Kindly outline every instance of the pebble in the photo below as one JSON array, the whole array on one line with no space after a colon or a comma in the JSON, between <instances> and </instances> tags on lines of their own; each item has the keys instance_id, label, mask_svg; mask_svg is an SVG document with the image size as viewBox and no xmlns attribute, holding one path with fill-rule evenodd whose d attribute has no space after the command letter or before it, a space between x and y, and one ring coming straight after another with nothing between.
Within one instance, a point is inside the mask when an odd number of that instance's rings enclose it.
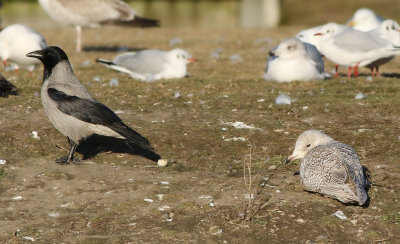
<instances>
[{"instance_id":1,"label":"pebble","mask_svg":"<svg viewBox=\"0 0 400 244\"><path fill-rule=\"evenodd\" d=\"M281 105L290 105L292 101L291 97L288 97L290 96L284 94L280 94L277 98L276 96L275 102L276 104Z\"/></svg>"},{"instance_id":2,"label":"pebble","mask_svg":"<svg viewBox=\"0 0 400 244\"><path fill-rule=\"evenodd\" d=\"M270 165L268 169L270 170L274 170L278 167L275 165L271 165L271 167Z\"/></svg>"},{"instance_id":3,"label":"pebble","mask_svg":"<svg viewBox=\"0 0 400 244\"><path fill-rule=\"evenodd\" d=\"M230 58L230 62L235 63L243 61L243 60L239 54L233 54Z\"/></svg>"},{"instance_id":4,"label":"pebble","mask_svg":"<svg viewBox=\"0 0 400 244\"><path fill-rule=\"evenodd\" d=\"M179 91L175 91L174 96L172 97L177 98L181 97L181 95Z\"/></svg>"},{"instance_id":5,"label":"pebble","mask_svg":"<svg viewBox=\"0 0 400 244\"><path fill-rule=\"evenodd\" d=\"M169 44L170 46L174 46L174 45L183 43L182 39L180 38L172 38L171 40L170 38Z\"/></svg>"},{"instance_id":6,"label":"pebble","mask_svg":"<svg viewBox=\"0 0 400 244\"><path fill-rule=\"evenodd\" d=\"M334 216L342 220L347 220L347 218L343 212L344 211L339 210L338 211L332 214L332 216Z\"/></svg>"},{"instance_id":7,"label":"pebble","mask_svg":"<svg viewBox=\"0 0 400 244\"><path fill-rule=\"evenodd\" d=\"M38 132L34 131L32 131L32 138L37 140L40 139L38 135Z\"/></svg>"},{"instance_id":8,"label":"pebble","mask_svg":"<svg viewBox=\"0 0 400 244\"><path fill-rule=\"evenodd\" d=\"M154 201L151 199L147 199L147 198L143 200L146 202L152 203Z\"/></svg>"},{"instance_id":9,"label":"pebble","mask_svg":"<svg viewBox=\"0 0 400 244\"><path fill-rule=\"evenodd\" d=\"M360 92L356 94L355 99L358 100L362 99L367 98L367 95Z\"/></svg>"},{"instance_id":10,"label":"pebble","mask_svg":"<svg viewBox=\"0 0 400 244\"><path fill-rule=\"evenodd\" d=\"M119 80L116 78L112 78L111 80L110 78L109 86L118 86L119 84Z\"/></svg>"},{"instance_id":11,"label":"pebble","mask_svg":"<svg viewBox=\"0 0 400 244\"><path fill-rule=\"evenodd\" d=\"M2 159L0 159L0 165L5 165L7 161Z\"/></svg>"}]
</instances>

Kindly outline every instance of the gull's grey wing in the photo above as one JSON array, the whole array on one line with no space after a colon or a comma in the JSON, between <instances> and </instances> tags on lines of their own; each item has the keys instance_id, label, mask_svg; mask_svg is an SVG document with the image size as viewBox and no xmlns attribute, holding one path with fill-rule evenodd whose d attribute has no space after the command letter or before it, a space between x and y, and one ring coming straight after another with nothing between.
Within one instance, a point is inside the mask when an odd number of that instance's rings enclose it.
<instances>
[{"instance_id":1,"label":"gull's grey wing","mask_svg":"<svg viewBox=\"0 0 400 244\"><path fill-rule=\"evenodd\" d=\"M303 42L303 43L305 47L306 51L310 57L314 62L316 65L317 69L319 72L320 73L324 73L324 62L321 54L314 45L307 43Z\"/></svg>"},{"instance_id":2,"label":"gull's grey wing","mask_svg":"<svg viewBox=\"0 0 400 244\"><path fill-rule=\"evenodd\" d=\"M75 15L80 16L87 19L91 22L99 22L97 23L119 20L123 21L127 21L133 19L135 15L134 10L128 5L124 2L119 0L53 0L59 2L62 6L64 8L72 14Z\"/></svg>"},{"instance_id":3,"label":"gull's grey wing","mask_svg":"<svg viewBox=\"0 0 400 244\"><path fill-rule=\"evenodd\" d=\"M67 95L67 94L54 88L49 88L47 91L50 98L57 104L57 108L64 113L74 117L82 121L93 124L105 126L115 131L127 139L133 142L144 149L154 151L150 144L148 140L132 129L124 124L120 118L111 110L103 104L93 99L94 100L83 99L76 96Z\"/></svg>"},{"instance_id":4,"label":"gull's grey wing","mask_svg":"<svg viewBox=\"0 0 400 244\"><path fill-rule=\"evenodd\" d=\"M116 56L113 62L118 65L128 69L135 73L142 74L158 74L164 70L167 63L166 55L167 53L163 51L155 50L145 50L140 52L132 53L126 53Z\"/></svg>"},{"instance_id":5,"label":"gull's grey wing","mask_svg":"<svg viewBox=\"0 0 400 244\"><path fill-rule=\"evenodd\" d=\"M384 41L374 37L371 37L369 33L358 31L351 29L342 32L338 34L333 37L335 45L339 46L344 49L354 52L366 52L375 49L383 48L385 43Z\"/></svg>"}]
</instances>

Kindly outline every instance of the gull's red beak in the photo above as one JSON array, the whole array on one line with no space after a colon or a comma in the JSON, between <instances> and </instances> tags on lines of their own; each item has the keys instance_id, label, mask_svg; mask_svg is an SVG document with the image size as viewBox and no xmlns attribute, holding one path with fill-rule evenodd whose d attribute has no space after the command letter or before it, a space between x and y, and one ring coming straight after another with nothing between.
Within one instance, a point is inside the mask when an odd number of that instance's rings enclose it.
<instances>
[{"instance_id":1,"label":"gull's red beak","mask_svg":"<svg viewBox=\"0 0 400 244\"><path fill-rule=\"evenodd\" d=\"M194 58L188 58L187 61L190 62L195 62L198 60Z\"/></svg>"},{"instance_id":2,"label":"gull's red beak","mask_svg":"<svg viewBox=\"0 0 400 244\"><path fill-rule=\"evenodd\" d=\"M318 32L320 33L315 33L314 36L321 36L325 34Z\"/></svg>"}]
</instances>

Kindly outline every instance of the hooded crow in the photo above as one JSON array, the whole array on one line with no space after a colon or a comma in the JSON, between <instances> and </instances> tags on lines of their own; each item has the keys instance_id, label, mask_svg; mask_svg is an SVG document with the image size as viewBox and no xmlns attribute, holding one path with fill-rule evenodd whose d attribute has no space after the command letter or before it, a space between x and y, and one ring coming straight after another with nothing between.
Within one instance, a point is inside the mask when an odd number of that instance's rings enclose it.
<instances>
[{"instance_id":1,"label":"hooded crow","mask_svg":"<svg viewBox=\"0 0 400 244\"><path fill-rule=\"evenodd\" d=\"M27 54L28 57L37 58L44 64L44 71L43 82L41 90L41 99L46 113L55 128L67 137L71 147L68 156L57 159L55 163L62 164L67 164L74 161L74 153L80 143L90 136L96 134L109 137L124 139L128 145L137 147L151 154L150 159L157 162L160 158L154 151L148 140L123 123L123 122L116 114L103 104L93 98L75 76L67 56L61 48L55 46L51 46L42 50L34 51Z\"/></svg>"}]
</instances>

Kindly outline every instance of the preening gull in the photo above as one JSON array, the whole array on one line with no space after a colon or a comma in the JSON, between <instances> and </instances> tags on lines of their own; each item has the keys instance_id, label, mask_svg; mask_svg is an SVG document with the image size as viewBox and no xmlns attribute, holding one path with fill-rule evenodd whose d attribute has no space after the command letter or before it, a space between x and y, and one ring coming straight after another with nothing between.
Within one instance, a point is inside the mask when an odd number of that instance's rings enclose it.
<instances>
[{"instance_id":1,"label":"preening gull","mask_svg":"<svg viewBox=\"0 0 400 244\"><path fill-rule=\"evenodd\" d=\"M44 37L29 27L21 24L14 24L6 27L0 32L0 56L2 59L5 66L8 60L14 67L16 71L20 68L23 68L33 72L35 65L40 64L39 60L26 57L26 53L40 49L44 49L47 45Z\"/></svg>"},{"instance_id":2,"label":"preening gull","mask_svg":"<svg viewBox=\"0 0 400 244\"><path fill-rule=\"evenodd\" d=\"M348 77L351 76L352 67L354 67L354 75L358 77L358 67L364 67L372 63L377 60L391 56L400 54L400 47L396 46L390 41L379 36L375 35L371 32L363 32L352 29L341 30L337 32L339 24L329 23L322 28L321 32L314 34L321 37L319 44L319 49L324 56L336 64L349 67Z\"/></svg>"},{"instance_id":3,"label":"preening gull","mask_svg":"<svg viewBox=\"0 0 400 244\"><path fill-rule=\"evenodd\" d=\"M121 54L116 56L113 61L111 61L104 59L97 59L96 61L108 67L121 72L128 73L134 79L149 82L161 79L181 78L187 76L187 64L197 60L193 58L184 50L180 49L174 49L168 52L159 50L145 50L137 52L130 52Z\"/></svg>"},{"instance_id":4,"label":"preening gull","mask_svg":"<svg viewBox=\"0 0 400 244\"><path fill-rule=\"evenodd\" d=\"M302 42L297 38L290 38L284 40L270 51L264 75L264 79L267 80L282 82L299 81L306 81L314 79L323 79L330 76L324 72L324 63L321 55L315 46Z\"/></svg>"},{"instance_id":5,"label":"preening gull","mask_svg":"<svg viewBox=\"0 0 400 244\"><path fill-rule=\"evenodd\" d=\"M42 7L53 20L62 24L67 25L74 26L77 32L76 49L77 53L81 51L81 35L82 27L87 27L91 28L98 27L105 24L113 24L137 27L146 27L159 26L159 20L142 18L136 15L136 12L126 3L120 0L39 0L39 2Z\"/></svg>"},{"instance_id":6,"label":"preening gull","mask_svg":"<svg viewBox=\"0 0 400 244\"><path fill-rule=\"evenodd\" d=\"M297 139L293 153L288 157L286 162L296 159L301 159L300 172L300 177L304 190L312 192L316 192L338 200L344 203L356 203L361 206L367 201L368 197L366 190L367 181L355 150L350 146L336 141L321 131L315 130L307 130L300 135Z\"/></svg>"},{"instance_id":7,"label":"preening gull","mask_svg":"<svg viewBox=\"0 0 400 244\"><path fill-rule=\"evenodd\" d=\"M365 8L360 8L355 12L353 16L347 23L347 25L351 26L353 28L360 31L369 31L374 29L377 28L384 19L381 17L376 15L371 9Z\"/></svg>"}]
</instances>

